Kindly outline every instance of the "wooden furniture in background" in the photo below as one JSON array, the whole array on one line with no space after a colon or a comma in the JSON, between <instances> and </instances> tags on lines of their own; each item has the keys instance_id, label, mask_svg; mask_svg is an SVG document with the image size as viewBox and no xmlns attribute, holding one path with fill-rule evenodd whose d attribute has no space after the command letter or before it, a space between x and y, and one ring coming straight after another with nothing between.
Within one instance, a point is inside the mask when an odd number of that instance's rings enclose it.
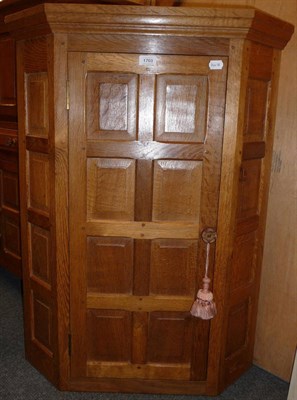
<instances>
[{"instance_id":1,"label":"wooden furniture in background","mask_svg":"<svg viewBox=\"0 0 297 400\"><path fill-rule=\"evenodd\" d=\"M20 236L19 205L18 168L18 145L17 122L16 87L15 64L15 43L14 39L10 37L4 23L4 17L5 13L0 8L0 116L0 266L5 268L17 276L21 277L21 259Z\"/></svg>"},{"instance_id":2,"label":"wooden furniture in background","mask_svg":"<svg viewBox=\"0 0 297 400\"><path fill-rule=\"evenodd\" d=\"M5 19L17 42L21 183L21 218L24 266L26 352L28 359L60 389L85 390L217 394L249 367L252 361L265 224L280 54L293 32L291 25L250 8L147 8L128 6L47 5L18 12ZM210 273L219 314L210 322L194 319L188 314L204 272L205 248L201 239L201 232L209 226L217 230L217 242L212 248ZM141 55L151 59L148 65L139 59Z\"/></svg>"},{"instance_id":3,"label":"wooden furniture in background","mask_svg":"<svg viewBox=\"0 0 297 400\"><path fill-rule=\"evenodd\" d=\"M1 230L0 235L0 265L8 270L16 276L21 277L21 254L20 231L19 202L18 169L17 136L17 131L12 129L0 128L0 214L0 224Z\"/></svg>"}]
</instances>

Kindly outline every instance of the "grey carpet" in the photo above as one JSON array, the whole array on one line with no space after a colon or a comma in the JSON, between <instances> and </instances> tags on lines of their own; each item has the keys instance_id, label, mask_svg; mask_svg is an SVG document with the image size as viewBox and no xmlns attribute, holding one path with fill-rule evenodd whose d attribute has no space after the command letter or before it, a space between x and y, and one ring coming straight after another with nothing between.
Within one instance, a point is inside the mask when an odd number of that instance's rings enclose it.
<instances>
[{"instance_id":1,"label":"grey carpet","mask_svg":"<svg viewBox=\"0 0 297 400\"><path fill-rule=\"evenodd\" d=\"M57 390L25 360L24 355L23 337L21 289L20 281L0 268L0 400L7 400L195 400L272 400L286 400L289 387L287 383L259 368L254 366L234 384L218 397L165 395L116 394L98 393L81 393L61 392Z\"/></svg>"}]
</instances>

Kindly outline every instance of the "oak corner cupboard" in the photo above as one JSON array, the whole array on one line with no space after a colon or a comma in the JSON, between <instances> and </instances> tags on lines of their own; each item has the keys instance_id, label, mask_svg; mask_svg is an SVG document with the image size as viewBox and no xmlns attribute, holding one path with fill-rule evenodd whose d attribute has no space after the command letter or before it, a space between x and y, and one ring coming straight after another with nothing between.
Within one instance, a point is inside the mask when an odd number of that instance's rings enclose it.
<instances>
[{"instance_id":1,"label":"oak corner cupboard","mask_svg":"<svg viewBox=\"0 0 297 400\"><path fill-rule=\"evenodd\" d=\"M280 54L293 33L294 26L252 8L158 7L71 4L44 4L7 16L6 23L16 41L17 55L22 254L24 262L25 334L27 359L60 390L200 394L216 395L242 374L251 364L252 360L272 148ZM200 234L210 227L216 234L216 241L210 245L209 274L218 314L211 321L191 317L189 312L204 275L206 248Z\"/></svg>"}]
</instances>

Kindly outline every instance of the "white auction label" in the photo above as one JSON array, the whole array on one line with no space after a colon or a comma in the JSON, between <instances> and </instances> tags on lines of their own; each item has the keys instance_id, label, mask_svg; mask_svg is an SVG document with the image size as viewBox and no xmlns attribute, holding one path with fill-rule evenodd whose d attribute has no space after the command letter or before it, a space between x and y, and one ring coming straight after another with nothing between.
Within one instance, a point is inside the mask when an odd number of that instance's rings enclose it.
<instances>
[{"instance_id":1,"label":"white auction label","mask_svg":"<svg viewBox=\"0 0 297 400\"><path fill-rule=\"evenodd\" d=\"M156 66L157 62L157 57L154 55L140 55L139 58L139 65L142 66Z\"/></svg>"},{"instance_id":2,"label":"white auction label","mask_svg":"<svg viewBox=\"0 0 297 400\"><path fill-rule=\"evenodd\" d=\"M209 68L212 70L219 70L223 69L223 65L224 65L222 60L211 60L209 63Z\"/></svg>"}]
</instances>

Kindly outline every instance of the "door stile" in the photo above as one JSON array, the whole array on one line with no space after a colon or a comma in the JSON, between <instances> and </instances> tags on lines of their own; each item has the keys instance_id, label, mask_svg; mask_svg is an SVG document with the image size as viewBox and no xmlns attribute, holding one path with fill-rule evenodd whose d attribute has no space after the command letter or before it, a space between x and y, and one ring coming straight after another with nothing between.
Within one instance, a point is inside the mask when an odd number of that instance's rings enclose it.
<instances>
[{"instance_id":1,"label":"door stile","mask_svg":"<svg viewBox=\"0 0 297 400\"><path fill-rule=\"evenodd\" d=\"M222 70L210 71L208 75L208 106L206 134L204 144L203 165L202 186L203 188L201 196L201 210L203 210L200 215L198 247L198 263L196 283L196 292L201 284L204 274L204 268L206 256L206 251L205 244L201 238L201 234L205 228L211 227L217 230L217 222L218 210L220 178L224 122L227 70L228 66L226 57L223 60L224 65ZM192 357L191 380L197 380L202 378L207 379L207 371L208 349L200 349L199 343L209 341L211 321L194 320L194 336L192 352ZM214 273L213 266L215 263L215 242L211 248L209 272L209 277L213 280Z\"/></svg>"},{"instance_id":2,"label":"door stile","mask_svg":"<svg viewBox=\"0 0 297 400\"><path fill-rule=\"evenodd\" d=\"M70 231L70 264L71 268L70 275L70 323L72 352L71 359L71 378L86 376L86 337L85 333L86 325L86 272L85 268L86 252L85 218L86 214L86 195L81 196L80 191L85 190L86 174L86 142L84 112L85 108L85 66L84 53L69 53L69 95L71 99L69 111L69 167L69 208L71 217L69 221Z\"/></svg>"},{"instance_id":3,"label":"door stile","mask_svg":"<svg viewBox=\"0 0 297 400\"><path fill-rule=\"evenodd\" d=\"M153 140L154 118L154 105L155 75L139 75L139 82L138 105L138 132L137 138L139 142L148 142ZM136 164L136 176L135 209L134 211L135 221L151 221L152 211L153 181L153 160L147 160L137 159ZM151 246L151 240L147 239L134 239L134 260L133 283L133 296L149 296L150 274ZM148 331L149 317L149 313L144 311L133 311L131 322L132 324L132 341L131 360L132 364L146 364L147 360Z\"/></svg>"},{"instance_id":4,"label":"door stile","mask_svg":"<svg viewBox=\"0 0 297 400\"><path fill-rule=\"evenodd\" d=\"M153 140L154 118L154 99L155 75L140 75L139 78L138 105L138 142L143 143L150 142ZM152 182L153 162L149 159L146 160L138 158L136 161L136 183L135 206L134 215L135 221L151 221L152 191Z\"/></svg>"}]
</instances>

